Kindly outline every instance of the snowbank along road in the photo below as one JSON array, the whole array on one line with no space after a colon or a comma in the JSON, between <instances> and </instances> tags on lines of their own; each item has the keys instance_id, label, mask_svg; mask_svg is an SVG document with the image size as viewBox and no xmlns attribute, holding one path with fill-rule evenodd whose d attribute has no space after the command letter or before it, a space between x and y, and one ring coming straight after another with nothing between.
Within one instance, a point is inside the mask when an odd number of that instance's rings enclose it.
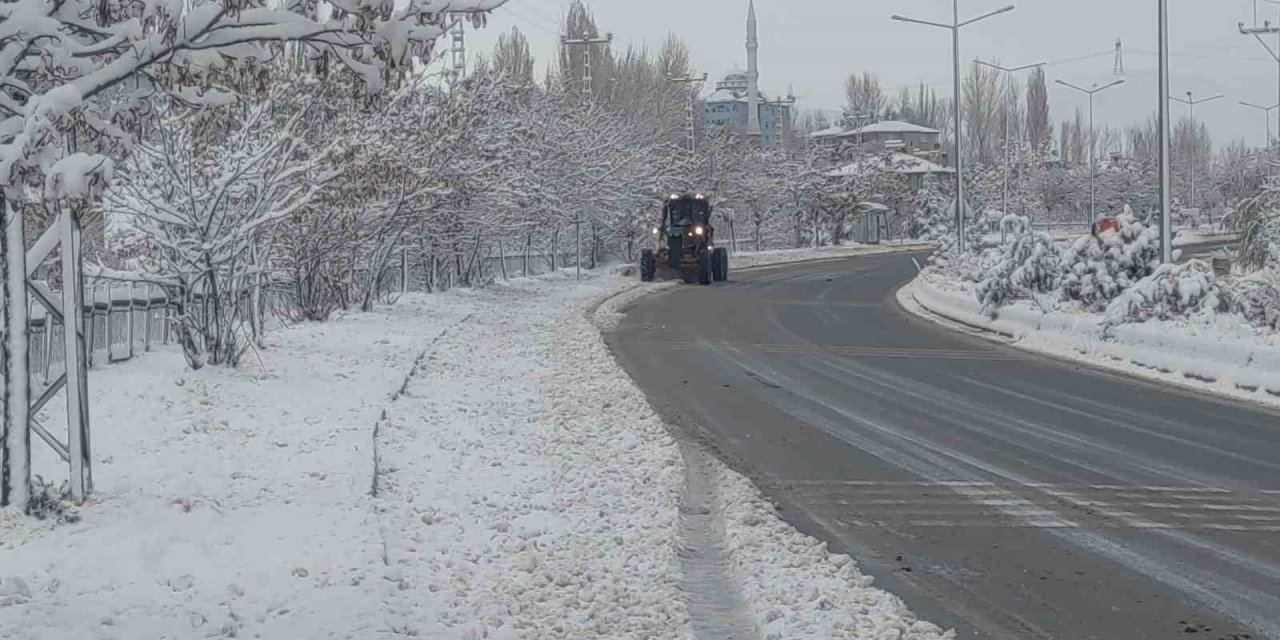
<instances>
[{"instance_id":1,"label":"snowbank along road","mask_svg":"<svg viewBox=\"0 0 1280 640\"><path fill-rule=\"evenodd\" d=\"M916 273L909 256L879 256L739 272L725 287L676 287L638 301L608 339L617 355L665 418L755 480L794 524L852 554L886 588L903 597L918 614L970 638L1280 638L1280 421L1275 413L1049 360L940 327L907 315L892 302L894 291Z\"/></svg>"}]
</instances>

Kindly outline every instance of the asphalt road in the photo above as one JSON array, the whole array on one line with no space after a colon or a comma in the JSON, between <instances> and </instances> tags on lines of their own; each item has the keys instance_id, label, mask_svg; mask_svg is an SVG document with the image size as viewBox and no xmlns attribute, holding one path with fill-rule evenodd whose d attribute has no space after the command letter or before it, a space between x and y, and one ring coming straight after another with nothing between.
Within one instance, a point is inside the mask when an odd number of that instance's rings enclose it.
<instances>
[{"instance_id":1,"label":"asphalt road","mask_svg":"<svg viewBox=\"0 0 1280 640\"><path fill-rule=\"evenodd\" d=\"M915 272L910 257L892 254L737 273L729 284L708 287L684 286L640 300L609 339L616 354L666 419L759 484L793 524L857 558L863 568L927 619L957 629L961 638L1056 639L1280 638L1280 414L1038 357L908 316L891 298Z\"/></svg>"}]
</instances>

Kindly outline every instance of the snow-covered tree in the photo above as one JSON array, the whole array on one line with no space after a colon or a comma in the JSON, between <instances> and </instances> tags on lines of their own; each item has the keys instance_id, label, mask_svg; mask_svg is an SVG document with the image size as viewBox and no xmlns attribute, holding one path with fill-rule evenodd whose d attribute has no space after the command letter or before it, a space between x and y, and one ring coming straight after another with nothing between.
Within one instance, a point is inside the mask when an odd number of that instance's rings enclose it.
<instances>
[{"instance_id":1,"label":"snow-covered tree","mask_svg":"<svg viewBox=\"0 0 1280 640\"><path fill-rule=\"evenodd\" d=\"M190 106L226 105L235 91L254 87L262 63L279 50L278 43L299 42L318 58L331 59L357 74L370 89L379 90L409 66L412 57L425 57L456 12L483 12L500 6L505 0L414 0L398 8L389 3L334 3L331 17L321 22L309 7L292 4L278 8L250 1L175 3L141 1L111 2L37 0L0 5L0 32L6 53L0 61L5 90L0 98L0 186L25 185L42 188L47 181L76 187L76 172L92 165L102 177L123 155L148 108L146 98L159 94Z\"/></svg>"},{"instance_id":2,"label":"snow-covered tree","mask_svg":"<svg viewBox=\"0 0 1280 640\"><path fill-rule=\"evenodd\" d=\"M214 144L199 140L199 125L192 111L161 115L148 141L135 145L112 190L106 193L106 206L116 215L131 218L135 228L147 237L150 251L139 256L146 272L160 281L174 282L183 302L176 322L187 359L195 369L205 364L235 364L251 338L244 328L249 323L254 334L261 325L258 293L269 265L272 227L304 211L337 174L329 165L331 150L313 150L295 133L300 115L284 123L273 122L267 103L230 115L225 133Z\"/></svg>"},{"instance_id":3,"label":"snow-covered tree","mask_svg":"<svg viewBox=\"0 0 1280 640\"><path fill-rule=\"evenodd\" d=\"M912 236L923 241L937 241L954 232L955 222L955 213L937 180L933 175L926 175L915 193L911 207L914 212L912 222Z\"/></svg>"},{"instance_id":4,"label":"snow-covered tree","mask_svg":"<svg viewBox=\"0 0 1280 640\"><path fill-rule=\"evenodd\" d=\"M1101 310L1122 293L1154 272L1161 262L1160 227L1148 225L1136 218L1129 209L1116 219L1121 229L1103 231L1095 235L1081 236L1074 241L1062 261L1063 298L1078 301L1091 310Z\"/></svg>"},{"instance_id":5,"label":"snow-covered tree","mask_svg":"<svg viewBox=\"0 0 1280 640\"><path fill-rule=\"evenodd\" d=\"M1000 222L1009 234L1004 244L993 252L981 274L975 293L984 310L990 312L1003 306L1013 299L1051 292L1057 288L1060 277L1061 256L1053 237L1046 233L1033 231L1029 219L1008 213Z\"/></svg>"}]
</instances>

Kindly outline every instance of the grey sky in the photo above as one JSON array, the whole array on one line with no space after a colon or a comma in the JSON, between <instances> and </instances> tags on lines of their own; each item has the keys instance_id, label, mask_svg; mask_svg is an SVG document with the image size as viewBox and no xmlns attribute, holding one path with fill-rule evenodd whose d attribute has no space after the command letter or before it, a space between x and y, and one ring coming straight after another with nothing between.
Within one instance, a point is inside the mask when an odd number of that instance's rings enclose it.
<instances>
[{"instance_id":1,"label":"grey sky","mask_svg":"<svg viewBox=\"0 0 1280 640\"><path fill-rule=\"evenodd\" d=\"M951 0L755 0L760 24L761 89L774 96L793 87L802 107L836 109L843 103L843 79L849 72L874 71L889 89L923 82L949 93L950 41L946 30L889 21L893 13L942 22L949 20ZM1130 123L1154 111L1156 103L1156 0L961 0L962 17L978 15L1013 1L1018 9L965 29L962 44L964 58L997 59L1008 65L1050 60L1049 75L1083 85L1112 80L1114 40L1123 39L1128 83L1099 96L1096 105L1099 125ZM1171 0L1172 90L1181 96L1189 89L1201 96L1224 92L1228 98L1197 108L1197 116L1210 124L1217 144L1241 137L1258 144L1266 136L1263 114L1237 105L1242 100L1270 106L1278 101L1278 66L1253 38L1238 34L1237 22L1253 23L1253 0ZM657 46L667 32L675 32L689 42L695 66L715 80L732 68L745 66L744 36L746 0L597 0L588 3L602 29L614 32L618 45ZM570 0L513 0L468 42L473 52L488 51L499 33L517 24L530 37L540 67L555 54L557 27ZM1084 98L1057 86L1050 87L1054 121L1069 117L1077 105L1088 106ZM1259 14L1280 22L1280 7L1260 1ZM1186 107L1174 102L1174 115L1185 115Z\"/></svg>"}]
</instances>

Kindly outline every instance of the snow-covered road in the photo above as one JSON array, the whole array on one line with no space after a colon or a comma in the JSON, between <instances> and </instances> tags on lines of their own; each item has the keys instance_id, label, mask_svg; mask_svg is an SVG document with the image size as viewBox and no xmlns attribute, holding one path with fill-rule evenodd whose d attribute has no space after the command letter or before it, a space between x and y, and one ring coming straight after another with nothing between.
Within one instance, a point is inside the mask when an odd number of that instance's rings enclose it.
<instances>
[{"instance_id":1,"label":"snow-covered road","mask_svg":"<svg viewBox=\"0 0 1280 640\"><path fill-rule=\"evenodd\" d=\"M637 293L632 280L604 275L583 280L552 276L484 289L405 298L393 306L283 330L247 369L186 371L180 353L168 349L92 373L97 492L75 521L56 525L5 513L0 522L0 639L253 637L276 638L696 638L688 592L688 520L680 515L688 478L680 447L605 347L597 328ZM941 631L912 617L896 598L872 587L853 562L785 525L750 483L714 462L704 469L713 498L698 511L719 526L714 570L738 590L735 615L759 638L942 637ZM61 473L44 454L36 469L54 479Z\"/></svg>"}]
</instances>

